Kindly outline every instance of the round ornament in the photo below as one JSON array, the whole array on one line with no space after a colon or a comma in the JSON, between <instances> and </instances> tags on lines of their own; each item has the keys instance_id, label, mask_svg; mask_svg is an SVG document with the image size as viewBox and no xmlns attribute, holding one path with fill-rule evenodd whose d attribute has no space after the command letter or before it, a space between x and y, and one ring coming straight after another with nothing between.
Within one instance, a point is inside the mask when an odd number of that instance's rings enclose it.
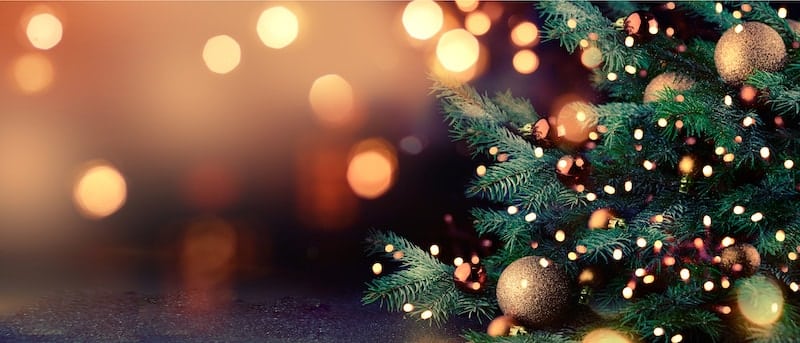
<instances>
[{"instance_id":1,"label":"round ornament","mask_svg":"<svg viewBox=\"0 0 800 343\"><path fill-rule=\"evenodd\" d=\"M607 229L611 228L611 224L612 220L616 218L613 212L608 208L600 208L593 211L589 218L587 227L590 229Z\"/></svg>"},{"instance_id":2,"label":"round ornament","mask_svg":"<svg viewBox=\"0 0 800 343\"><path fill-rule=\"evenodd\" d=\"M568 309L570 292L569 287L569 281L565 272L557 265L539 256L527 256L514 261L505 268L499 278L497 286L497 298L499 307L504 314L512 317L524 324L535 327L550 324L557 320Z\"/></svg>"},{"instance_id":3,"label":"round ornament","mask_svg":"<svg viewBox=\"0 0 800 343\"><path fill-rule=\"evenodd\" d=\"M624 28L627 34L641 41L645 41L651 39L654 35L658 33L659 26L655 17L652 13L645 11L635 11L626 17L624 23Z\"/></svg>"},{"instance_id":4,"label":"round ornament","mask_svg":"<svg viewBox=\"0 0 800 343\"><path fill-rule=\"evenodd\" d=\"M787 57L786 48L781 37L771 26L758 22L745 22L727 30L717 42L714 56L716 67L719 74L728 84L739 85L756 70L774 72L782 69Z\"/></svg>"},{"instance_id":5,"label":"round ornament","mask_svg":"<svg viewBox=\"0 0 800 343\"><path fill-rule=\"evenodd\" d=\"M677 91L686 91L694 85L694 81L690 78L670 72L667 72L654 77L647 86L644 93L643 102L645 103L657 101L661 92L667 88Z\"/></svg>"},{"instance_id":6,"label":"round ornament","mask_svg":"<svg viewBox=\"0 0 800 343\"><path fill-rule=\"evenodd\" d=\"M721 260L720 265L722 269L730 274L741 276L749 276L754 274L759 268L761 261L760 255L753 245L745 243L742 243L724 248L720 256Z\"/></svg>"},{"instance_id":7,"label":"round ornament","mask_svg":"<svg viewBox=\"0 0 800 343\"><path fill-rule=\"evenodd\" d=\"M461 290L469 292L478 292L483 290L487 279L487 274L485 268L480 263L474 264L470 262L463 262L454 270L454 283Z\"/></svg>"},{"instance_id":8,"label":"round ornament","mask_svg":"<svg viewBox=\"0 0 800 343\"><path fill-rule=\"evenodd\" d=\"M494 337L508 336L511 332L512 328L519 325L513 317L505 315L501 315L492 320L489 324L487 328L487 335Z\"/></svg>"}]
</instances>

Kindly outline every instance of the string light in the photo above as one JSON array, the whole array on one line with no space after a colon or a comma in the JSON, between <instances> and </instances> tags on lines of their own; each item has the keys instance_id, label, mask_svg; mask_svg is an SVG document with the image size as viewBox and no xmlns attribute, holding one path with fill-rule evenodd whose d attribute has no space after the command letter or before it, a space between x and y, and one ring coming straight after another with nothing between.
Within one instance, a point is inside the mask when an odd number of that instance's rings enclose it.
<instances>
[{"instance_id":1,"label":"string light","mask_svg":"<svg viewBox=\"0 0 800 343\"><path fill-rule=\"evenodd\" d=\"M724 147L719 146L717 147L716 147L714 151L716 155L721 155L725 154L726 150Z\"/></svg>"},{"instance_id":2,"label":"string light","mask_svg":"<svg viewBox=\"0 0 800 343\"><path fill-rule=\"evenodd\" d=\"M750 218L752 222L758 222L762 220L763 219L763 215L761 212L757 212L753 214L752 214Z\"/></svg>"},{"instance_id":3,"label":"string light","mask_svg":"<svg viewBox=\"0 0 800 343\"><path fill-rule=\"evenodd\" d=\"M722 239L721 243L723 247L727 247L732 245L735 243L735 239L729 236L727 236Z\"/></svg>"},{"instance_id":4,"label":"string light","mask_svg":"<svg viewBox=\"0 0 800 343\"><path fill-rule=\"evenodd\" d=\"M577 260L578 256L577 253L573 252L569 252L567 256L570 261L574 261Z\"/></svg>"},{"instance_id":5,"label":"string light","mask_svg":"<svg viewBox=\"0 0 800 343\"><path fill-rule=\"evenodd\" d=\"M755 122L754 118L748 116L743 119L742 124L744 127L748 127L754 124Z\"/></svg>"},{"instance_id":6,"label":"string light","mask_svg":"<svg viewBox=\"0 0 800 343\"><path fill-rule=\"evenodd\" d=\"M706 215L703 218L703 225L706 227L710 227L712 223L712 220L710 216Z\"/></svg>"},{"instance_id":7,"label":"string light","mask_svg":"<svg viewBox=\"0 0 800 343\"><path fill-rule=\"evenodd\" d=\"M428 310L425 310L425 311L421 313L421 318L424 320L430 319L433 316L432 311Z\"/></svg>"},{"instance_id":8,"label":"string light","mask_svg":"<svg viewBox=\"0 0 800 343\"><path fill-rule=\"evenodd\" d=\"M794 162L791 160L785 160L784 163L784 168L788 169L792 169L794 165Z\"/></svg>"},{"instance_id":9,"label":"string light","mask_svg":"<svg viewBox=\"0 0 800 343\"><path fill-rule=\"evenodd\" d=\"M476 174L481 177L484 176L487 172L487 167L483 165L479 165L476 169Z\"/></svg>"},{"instance_id":10,"label":"string light","mask_svg":"<svg viewBox=\"0 0 800 343\"><path fill-rule=\"evenodd\" d=\"M609 81L613 81L617 80L618 76L616 73L612 72L611 72L607 74L607 78Z\"/></svg>"},{"instance_id":11,"label":"string light","mask_svg":"<svg viewBox=\"0 0 800 343\"><path fill-rule=\"evenodd\" d=\"M539 261L540 266L544 268L547 268L549 266L550 262L545 258L541 258Z\"/></svg>"},{"instance_id":12,"label":"string light","mask_svg":"<svg viewBox=\"0 0 800 343\"><path fill-rule=\"evenodd\" d=\"M621 260L623 257L623 253L621 249L619 248L614 249L612 256L614 260Z\"/></svg>"},{"instance_id":13,"label":"string light","mask_svg":"<svg viewBox=\"0 0 800 343\"><path fill-rule=\"evenodd\" d=\"M629 299L632 298L633 294L633 289L629 287L626 286L622 291L622 294L625 299Z\"/></svg>"},{"instance_id":14,"label":"string light","mask_svg":"<svg viewBox=\"0 0 800 343\"><path fill-rule=\"evenodd\" d=\"M616 191L614 187L610 185L605 185L603 189L607 194L611 195L615 194Z\"/></svg>"},{"instance_id":15,"label":"string light","mask_svg":"<svg viewBox=\"0 0 800 343\"><path fill-rule=\"evenodd\" d=\"M789 286L790 289L794 292L798 292L799 289L800 291L800 285L799 285L795 282L791 282Z\"/></svg>"},{"instance_id":16,"label":"string light","mask_svg":"<svg viewBox=\"0 0 800 343\"><path fill-rule=\"evenodd\" d=\"M734 32L737 33L741 33L743 30L743 25L741 24L737 24L734 29Z\"/></svg>"},{"instance_id":17,"label":"string light","mask_svg":"<svg viewBox=\"0 0 800 343\"><path fill-rule=\"evenodd\" d=\"M721 280L720 284L723 289L726 289L730 287L731 286L731 282L726 278L728 277L723 277Z\"/></svg>"},{"instance_id":18,"label":"string light","mask_svg":"<svg viewBox=\"0 0 800 343\"><path fill-rule=\"evenodd\" d=\"M635 74L636 72L636 68L634 66L630 65L626 65L624 69L627 73L631 74Z\"/></svg>"},{"instance_id":19,"label":"string light","mask_svg":"<svg viewBox=\"0 0 800 343\"><path fill-rule=\"evenodd\" d=\"M459 266L464 262L462 257L456 257L453 262L454 266L458 267Z\"/></svg>"},{"instance_id":20,"label":"string light","mask_svg":"<svg viewBox=\"0 0 800 343\"><path fill-rule=\"evenodd\" d=\"M635 276L637 277L641 277L645 275L646 273L646 271L642 268L637 268L634 273Z\"/></svg>"},{"instance_id":21,"label":"string light","mask_svg":"<svg viewBox=\"0 0 800 343\"><path fill-rule=\"evenodd\" d=\"M665 333L664 329L660 327L655 327L653 331L653 335L659 337L659 336L663 336Z\"/></svg>"},{"instance_id":22,"label":"string light","mask_svg":"<svg viewBox=\"0 0 800 343\"><path fill-rule=\"evenodd\" d=\"M642 129L638 128L634 130L634 138L637 140L641 140L643 137L644 133Z\"/></svg>"},{"instance_id":23,"label":"string light","mask_svg":"<svg viewBox=\"0 0 800 343\"><path fill-rule=\"evenodd\" d=\"M643 282L645 284L650 284L654 282L655 280L655 276L653 275L646 275L645 277L644 275Z\"/></svg>"},{"instance_id":24,"label":"string light","mask_svg":"<svg viewBox=\"0 0 800 343\"><path fill-rule=\"evenodd\" d=\"M636 244L639 248L643 248L646 247L647 242L645 238L639 237L636 242Z\"/></svg>"},{"instance_id":25,"label":"string light","mask_svg":"<svg viewBox=\"0 0 800 343\"><path fill-rule=\"evenodd\" d=\"M377 262L372 265L372 272L376 275L377 275L381 274L382 270L382 265L379 263Z\"/></svg>"},{"instance_id":26,"label":"string light","mask_svg":"<svg viewBox=\"0 0 800 343\"><path fill-rule=\"evenodd\" d=\"M630 192L632 189L632 181L629 180L624 183L624 189L626 192Z\"/></svg>"},{"instance_id":27,"label":"string light","mask_svg":"<svg viewBox=\"0 0 800 343\"><path fill-rule=\"evenodd\" d=\"M736 205L735 207L734 205L733 212L735 214L740 215L744 213L745 209L744 207L740 205Z\"/></svg>"},{"instance_id":28,"label":"string light","mask_svg":"<svg viewBox=\"0 0 800 343\"><path fill-rule=\"evenodd\" d=\"M524 218L526 222L532 222L536 220L537 218L537 214L532 212L527 214L526 215Z\"/></svg>"},{"instance_id":29,"label":"string light","mask_svg":"<svg viewBox=\"0 0 800 343\"><path fill-rule=\"evenodd\" d=\"M798 259L798 254L794 252L789 252L787 255L788 258L793 261Z\"/></svg>"},{"instance_id":30,"label":"string light","mask_svg":"<svg viewBox=\"0 0 800 343\"><path fill-rule=\"evenodd\" d=\"M724 98L724 104L727 106L731 106L732 104L732 97L730 95L726 95Z\"/></svg>"},{"instance_id":31,"label":"string light","mask_svg":"<svg viewBox=\"0 0 800 343\"><path fill-rule=\"evenodd\" d=\"M742 14L739 10L735 10L732 12L732 16L736 19L740 19L742 18Z\"/></svg>"},{"instance_id":32,"label":"string light","mask_svg":"<svg viewBox=\"0 0 800 343\"><path fill-rule=\"evenodd\" d=\"M715 12L719 14L720 12L721 14L723 10L723 6L722 3L718 2L715 5Z\"/></svg>"},{"instance_id":33,"label":"string light","mask_svg":"<svg viewBox=\"0 0 800 343\"><path fill-rule=\"evenodd\" d=\"M536 147L534 150L534 155L536 158L540 158L543 157L544 153L543 149L540 147Z\"/></svg>"},{"instance_id":34,"label":"string light","mask_svg":"<svg viewBox=\"0 0 800 343\"><path fill-rule=\"evenodd\" d=\"M384 249L386 253L390 253L394 251L395 248L394 247L392 244L387 244Z\"/></svg>"},{"instance_id":35,"label":"string light","mask_svg":"<svg viewBox=\"0 0 800 343\"><path fill-rule=\"evenodd\" d=\"M735 158L734 154L732 153L728 153L723 156L723 161L726 162L732 162Z\"/></svg>"},{"instance_id":36,"label":"string light","mask_svg":"<svg viewBox=\"0 0 800 343\"><path fill-rule=\"evenodd\" d=\"M783 242L785 239L785 232L782 230L778 230L775 234L775 239L779 242Z\"/></svg>"},{"instance_id":37,"label":"string light","mask_svg":"<svg viewBox=\"0 0 800 343\"><path fill-rule=\"evenodd\" d=\"M393 253L393 257L395 260L399 260L403 258L404 256L404 252L398 250Z\"/></svg>"},{"instance_id":38,"label":"string light","mask_svg":"<svg viewBox=\"0 0 800 343\"><path fill-rule=\"evenodd\" d=\"M680 278L685 281L688 281L691 275L689 270L685 268L684 268L680 270Z\"/></svg>"},{"instance_id":39,"label":"string light","mask_svg":"<svg viewBox=\"0 0 800 343\"><path fill-rule=\"evenodd\" d=\"M706 281L703 286L704 290L709 292L713 290L714 288L714 283L711 281Z\"/></svg>"},{"instance_id":40,"label":"string light","mask_svg":"<svg viewBox=\"0 0 800 343\"><path fill-rule=\"evenodd\" d=\"M571 29L575 29L577 26L577 21L574 19L571 18L567 20L567 27Z\"/></svg>"},{"instance_id":41,"label":"string light","mask_svg":"<svg viewBox=\"0 0 800 343\"><path fill-rule=\"evenodd\" d=\"M668 124L667 120L665 118L661 118L657 121L657 125L660 127L665 128Z\"/></svg>"},{"instance_id":42,"label":"string light","mask_svg":"<svg viewBox=\"0 0 800 343\"><path fill-rule=\"evenodd\" d=\"M587 201L595 201L597 199L597 195L594 193L590 193L592 192L588 193L587 192L586 197Z\"/></svg>"},{"instance_id":43,"label":"string light","mask_svg":"<svg viewBox=\"0 0 800 343\"><path fill-rule=\"evenodd\" d=\"M556 241L561 242L563 242L565 239L565 232L562 230L557 230L555 233L554 237Z\"/></svg>"},{"instance_id":44,"label":"string light","mask_svg":"<svg viewBox=\"0 0 800 343\"><path fill-rule=\"evenodd\" d=\"M667 27L667 30L666 28L665 32L668 37L672 37L675 33L675 29L672 27Z\"/></svg>"},{"instance_id":45,"label":"string light","mask_svg":"<svg viewBox=\"0 0 800 343\"><path fill-rule=\"evenodd\" d=\"M410 303L407 303L403 305L403 311L408 313L414 310L414 305Z\"/></svg>"},{"instance_id":46,"label":"string light","mask_svg":"<svg viewBox=\"0 0 800 343\"><path fill-rule=\"evenodd\" d=\"M659 253L663 245L663 244L660 240L656 240L653 245L654 251L655 253Z\"/></svg>"},{"instance_id":47,"label":"string light","mask_svg":"<svg viewBox=\"0 0 800 343\"><path fill-rule=\"evenodd\" d=\"M675 257L671 256L665 256L663 259L663 264L666 266L673 266L676 262L676 261Z\"/></svg>"},{"instance_id":48,"label":"string light","mask_svg":"<svg viewBox=\"0 0 800 343\"><path fill-rule=\"evenodd\" d=\"M709 177L712 176L713 172L713 167L709 166L711 165L706 165L702 168L702 172L705 177Z\"/></svg>"},{"instance_id":49,"label":"string light","mask_svg":"<svg viewBox=\"0 0 800 343\"><path fill-rule=\"evenodd\" d=\"M781 18L786 18L788 13L787 14L787 9L783 7L782 7L780 8L779 8L777 12L778 12L778 16Z\"/></svg>"},{"instance_id":50,"label":"string light","mask_svg":"<svg viewBox=\"0 0 800 343\"><path fill-rule=\"evenodd\" d=\"M516 206L512 205L507 208L507 213L510 215L514 215L518 213L518 208Z\"/></svg>"},{"instance_id":51,"label":"string light","mask_svg":"<svg viewBox=\"0 0 800 343\"><path fill-rule=\"evenodd\" d=\"M647 171L652 170L655 168L655 164L652 162L648 160L646 160L643 162L643 166Z\"/></svg>"},{"instance_id":52,"label":"string light","mask_svg":"<svg viewBox=\"0 0 800 343\"><path fill-rule=\"evenodd\" d=\"M436 256L440 253L440 249L438 245L434 244L435 245L431 245L429 249L431 254L431 255Z\"/></svg>"},{"instance_id":53,"label":"string light","mask_svg":"<svg viewBox=\"0 0 800 343\"><path fill-rule=\"evenodd\" d=\"M683 340L683 336L681 334L677 334L673 336L672 337L670 341L673 343L678 343L682 341Z\"/></svg>"},{"instance_id":54,"label":"string light","mask_svg":"<svg viewBox=\"0 0 800 343\"><path fill-rule=\"evenodd\" d=\"M634 44L634 38L631 36L627 36L625 39L624 44L628 47L632 47Z\"/></svg>"}]
</instances>

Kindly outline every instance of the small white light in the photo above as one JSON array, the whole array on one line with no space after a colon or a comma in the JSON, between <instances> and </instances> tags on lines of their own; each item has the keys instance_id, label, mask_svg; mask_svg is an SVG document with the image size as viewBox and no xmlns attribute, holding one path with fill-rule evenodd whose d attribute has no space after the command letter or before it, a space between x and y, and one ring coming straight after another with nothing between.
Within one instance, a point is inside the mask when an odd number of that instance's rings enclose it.
<instances>
[{"instance_id":1,"label":"small white light","mask_svg":"<svg viewBox=\"0 0 800 343\"><path fill-rule=\"evenodd\" d=\"M540 147L536 147L534 150L534 156L537 158L541 158L544 154L544 152L542 148Z\"/></svg>"},{"instance_id":2,"label":"small white light","mask_svg":"<svg viewBox=\"0 0 800 343\"><path fill-rule=\"evenodd\" d=\"M607 74L607 78L609 81L613 81L617 80L618 76L616 73L612 72L611 72Z\"/></svg>"},{"instance_id":3,"label":"small white light","mask_svg":"<svg viewBox=\"0 0 800 343\"><path fill-rule=\"evenodd\" d=\"M645 160L643 163L643 167L647 170L652 170L655 168L655 164L652 162L648 160Z\"/></svg>"},{"instance_id":4,"label":"small white light","mask_svg":"<svg viewBox=\"0 0 800 343\"><path fill-rule=\"evenodd\" d=\"M458 267L459 266L464 262L462 257L456 257L453 262L454 266Z\"/></svg>"},{"instance_id":5,"label":"small white light","mask_svg":"<svg viewBox=\"0 0 800 343\"><path fill-rule=\"evenodd\" d=\"M732 16L736 19L741 19L742 17L742 13L740 11L736 10L732 12Z\"/></svg>"},{"instance_id":6,"label":"small white light","mask_svg":"<svg viewBox=\"0 0 800 343\"><path fill-rule=\"evenodd\" d=\"M745 209L744 207L740 205L736 205L735 207L734 205L733 212L735 214L740 215L744 213Z\"/></svg>"},{"instance_id":7,"label":"small white light","mask_svg":"<svg viewBox=\"0 0 800 343\"><path fill-rule=\"evenodd\" d=\"M719 14L720 12L721 14L723 10L723 6L722 3L718 2L715 5L715 12Z\"/></svg>"},{"instance_id":8,"label":"small white light","mask_svg":"<svg viewBox=\"0 0 800 343\"><path fill-rule=\"evenodd\" d=\"M637 277L641 277L645 275L646 273L646 271L642 268L637 268L634 273L635 276Z\"/></svg>"},{"instance_id":9,"label":"small white light","mask_svg":"<svg viewBox=\"0 0 800 343\"><path fill-rule=\"evenodd\" d=\"M789 286L790 289L794 292L798 292L799 289L800 291L800 285L799 285L795 282L791 282Z\"/></svg>"},{"instance_id":10,"label":"small white light","mask_svg":"<svg viewBox=\"0 0 800 343\"><path fill-rule=\"evenodd\" d=\"M597 195L594 193L590 193L592 192L588 193L587 192L586 197L587 201L595 201L597 199Z\"/></svg>"},{"instance_id":11,"label":"small white light","mask_svg":"<svg viewBox=\"0 0 800 343\"><path fill-rule=\"evenodd\" d=\"M644 132L643 131L643 130L638 128L634 130L634 138L637 140L641 140L643 137Z\"/></svg>"},{"instance_id":12,"label":"small white light","mask_svg":"<svg viewBox=\"0 0 800 343\"><path fill-rule=\"evenodd\" d=\"M614 249L612 256L614 260L621 260L623 257L623 253L621 249L618 248Z\"/></svg>"},{"instance_id":13,"label":"small white light","mask_svg":"<svg viewBox=\"0 0 800 343\"><path fill-rule=\"evenodd\" d=\"M741 33L743 30L743 25L741 24L737 24L734 29L734 32L737 33Z\"/></svg>"},{"instance_id":14,"label":"small white light","mask_svg":"<svg viewBox=\"0 0 800 343\"><path fill-rule=\"evenodd\" d=\"M605 185L603 189L607 194L611 195L615 194L616 191L614 187L610 185Z\"/></svg>"},{"instance_id":15,"label":"small white light","mask_svg":"<svg viewBox=\"0 0 800 343\"><path fill-rule=\"evenodd\" d=\"M724 289L726 289L730 287L731 285L730 281L726 278L724 276L721 281L721 287Z\"/></svg>"},{"instance_id":16,"label":"small white light","mask_svg":"<svg viewBox=\"0 0 800 343\"><path fill-rule=\"evenodd\" d=\"M721 243L723 247L728 247L734 244L735 243L735 239L729 236L727 236L722 239Z\"/></svg>"},{"instance_id":17,"label":"small white light","mask_svg":"<svg viewBox=\"0 0 800 343\"><path fill-rule=\"evenodd\" d=\"M578 256L577 253L573 252L569 252L567 256L570 261L574 261L577 260Z\"/></svg>"},{"instance_id":18,"label":"small white light","mask_svg":"<svg viewBox=\"0 0 800 343\"><path fill-rule=\"evenodd\" d=\"M382 266L381 264L376 262L372 266L372 272L376 275L377 275L381 274L382 270Z\"/></svg>"},{"instance_id":19,"label":"small white light","mask_svg":"<svg viewBox=\"0 0 800 343\"><path fill-rule=\"evenodd\" d=\"M775 235L775 239L779 242L783 242L785 240L785 236L786 236L784 231L782 230L778 230Z\"/></svg>"},{"instance_id":20,"label":"small white light","mask_svg":"<svg viewBox=\"0 0 800 343\"><path fill-rule=\"evenodd\" d=\"M633 294L633 289L629 288L631 287L626 287L622 289L622 294L625 299L629 299L632 298Z\"/></svg>"},{"instance_id":21,"label":"small white light","mask_svg":"<svg viewBox=\"0 0 800 343\"><path fill-rule=\"evenodd\" d=\"M652 35L653 35L657 34L659 30L657 26L650 26L648 30L648 32Z\"/></svg>"},{"instance_id":22,"label":"small white light","mask_svg":"<svg viewBox=\"0 0 800 343\"><path fill-rule=\"evenodd\" d=\"M658 118L657 125L660 127L665 128L668 124L667 120L664 118L660 118L659 120Z\"/></svg>"},{"instance_id":23,"label":"small white light","mask_svg":"<svg viewBox=\"0 0 800 343\"><path fill-rule=\"evenodd\" d=\"M702 172L705 177L709 177L712 176L713 172L713 167L709 166L711 165L706 165L702 168Z\"/></svg>"},{"instance_id":24,"label":"small white light","mask_svg":"<svg viewBox=\"0 0 800 343\"><path fill-rule=\"evenodd\" d=\"M507 213L510 215L514 215L518 213L518 208L516 206L512 205L507 208Z\"/></svg>"},{"instance_id":25,"label":"small white light","mask_svg":"<svg viewBox=\"0 0 800 343\"><path fill-rule=\"evenodd\" d=\"M712 291L714 288L714 283L711 281L706 281L703 286L704 290L707 291Z\"/></svg>"},{"instance_id":26,"label":"small white light","mask_svg":"<svg viewBox=\"0 0 800 343\"><path fill-rule=\"evenodd\" d=\"M761 212L757 212L753 214L752 214L750 218L751 221L754 222L758 222L762 220L763 219L763 215Z\"/></svg>"},{"instance_id":27,"label":"small white light","mask_svg":"<svg viewBox=\"0 0 800 343\"><path fill-rule=\"evenodd\" d=\"M730 95L726 95L724 98L724 104L727 106L731 106L732 104L732 97Z\"/></svg>"},{"instance_id":28,"label":"small white light","mask_svg":"<svg viewBox=\"0 0 800 343\"><path fill-rule=\"evenodd\" d=\"M407 303L403 305L403 311L406 312L410 312L414 310L414 305L410 303Z\"/></svg>"},{"instance_id":29,"label":"small white light","mask_svg":"<svg viewBox=\"0 0 800 343\"><path fill-rule=\"evenodd\" d=\"M631 47L634 45L635 41L633 37L631 36L627 36L624 42L625 46L630 47Z\"/></svg>"},{"instance_id":30,"label":"small white light","mask_svg":"<svg viewBox=\"0 0 800 343\"><path fill-rule=\"evenodd\" d=\"M787 9L783 7L782 7L778 9L778 16L781 18L786 18L788 13L787 14Z\"/></svg>"},{"instance_id":31,"label":"small white light","mask_svg":"<svg viewBox=\"0 0 800 343\"><path fill-rule=\"evenodd\" d=\"M531 212L526 215L525 218L524 218L526 222L532 222L536 220L537 218L537 217L536 213Z\"/></svg>"},{"instance_id":32,"label":"small white light","mask_svg":"<svg viewBox=\"0 0 800 343\"><path fill-rule=\"evenodd\" d=\"M645 277L644 275L643 282L645 284L650 284L654 282L655 280L655 276L653 275L646 275Z\"/></svg>"},{"instance_id":33,"label":"small white light","mask_svg":"<svg viewBox=\"0 0 800 343\"><path fill-rule=\"evenodd\" d=\"M487 167L483 165L479 165L476 169L476 174L481 177L486 175L487 169Z\"/></svg>"},{"instance_id":34,"label":"small white light","mask_svg":"<svg viewBox=\"0 0 800 343\"><path fill-rule=\"evenodd\" d=\"M562 230L557 230L555 233L554 237L556 241L561 242L563 242L565 239L565 232Z\"/></svg>"},{"instance_id":35,"label":"small white light","mask_svg":"<svg viewBox=\"0 0 800 343\"><path fill-rule=\"evenodd\" d=\"M636 242L636 244L639 248L643 248L646 247L647 243L646 239L639 237Z\"/></svg>"},{"instance_id":36,"label":"small white light","mask_svg":"<svg viewBox=\"0 0 800 343\"><path fill-rule=\"evenodd\" d=\"M660 327L655 327L653 331L653 335L658 337L659 336L663 336L665 333L664 329Z\"/></svg>"},{"instance_id":37,"label":"small white light","mask_svg":"<svg viewBox=\"0 0 800 343\"><path fill-rule=\"evenodd\" d=\"M735 159L735 155L732 153L728 153L723 156L723 161L726 162L731 162Z\"/></svg>"},{"instance_id":38,"label":"small white light","mask_svg":"<svg viewBox=\"0 0 800 343\"><path fill-rule=\"evenodd\" d=\"M431 245L429 250L430 250L431 255L436 256L440 253L440 249L438 245L434 244L435 245Z\"/></svg>"},{"instance_id":39,"label":"small white light","mask_svg":"<svg viewBox=\"0 0 800 343\"><path fill-rule=\"evenodd\" d=\"M683 336L681 334L677 334L673 336L672 337L670 341L672 342L670 343L678 343L682 341L683 340Z\"/></svg>"},{"instance_id":40,"label":"small white light","mask_svg":"<svg viewBox=\"0 0 800 343\"><path fill-rule=\"evenodd\" d=\"M632 181L629 180L624 183L624 189L626 192L630 192L632 189Z\"/></svg>"},{"instance_id":41,"label":"small white light","mask_svg":"<svg viewBox=\"0 0 800 343\"><path fill-rule=\"evenodd\" d=\"M569 18L567 22L567 27L571 29L575 29L577 26L577 21L575 19Z\"/></svg>"},{"instance_id":42,"label":"small white light","mask_svg":"<svg viewBox=\"0 0 800 343\"><path fill-rule=\"evenodd\" d=\"M682 268L680 272L680 278L685 281L689 280L689 279L691 275L689 270L685 268Z\"/></svg>"},{"instance_id":43,"label":"small white light","mask_svg":"<svg viewBox=\"0 0 800 343\"><path fill-rule=\"evenodd\" d=\"M710 227L712 223L712 220L710 216L706 215L703 218L703 225L706 227Z\"/></svg>"},{"instance_id":44,"label":"small white light","mask_svg":"<svg viewBox=\"0 0 800 343\"><path fill-rule=\"evenodd\" d=\"M630 65L626 65L625 68L624 68L627 73L631 74L635 74L636 72L636 68L634 66Z\"/></svg>"},{"instance_id":45,"label":"small white light","mask_svg":"<svg viewBox=\"0 0 800 343\"><path fill-rule=\"evenodd\" d=\"M788 259L793 261L798 259L798 254L794 252L789 252L787 255Z\"/></svg>"},{"instance_id":46,"label":"small white light","mask_svg":"<svg viewBox=\"0 0 800 343\"><path fill-rule=\"evenodd\" d=\"M393 252L395 248L394 247L392 244L387 244L385 247L384 251L387 253L389 253Z\"/></svg>"},{"instance_id":47,"label":"small white light","mask_svg":"<svg viewBox=\"0 0 800 343\"><path fill-rule=\"evenodd\" d=\"M716 155L722 155L726 153L726 149L723 147L720 146L716 147L714 151Z\"/></svg>"},{"instance_id":48,"label":"small white light","mask_svg":"<svg viewBox=\"0 0 800 343\"><path fill-rule=\"evenodd\" d=\"M541 258L539 261L540 266L544 268L547 268L549 265L549 261L545 258Z\"/></svg>"},{"instance_id":49,"label":"small white light","mask_svg":"<svg viewBox=\"0 0 800 343\"><path fill-rule=\"evenodd\" d=\"M794 165L794 162L791 160L785 160L784 163L784 168L788 169L792 169Z\"/></svg>"},{"instance_id":50,"label":"small white light","mask_svg":"<svg viewBox=\"0 0 800 343\"><path fill-rule=\"evenodd\" d=\"M424 320L430 319L433 316L432 311L428 310L425 310L425 311L421 313L421 318Z\"/></svg>"},{"instance_id":51,"label":"small white light","mask_svg":"<svg viewBox=\"0 0 800 343\"><path fill-rule=\"evenodd\" d=\"M742 124L744 127L748 127L754 124L755 122L754 118L748 116L743 119Z\"/></svg>"}]
</instances>

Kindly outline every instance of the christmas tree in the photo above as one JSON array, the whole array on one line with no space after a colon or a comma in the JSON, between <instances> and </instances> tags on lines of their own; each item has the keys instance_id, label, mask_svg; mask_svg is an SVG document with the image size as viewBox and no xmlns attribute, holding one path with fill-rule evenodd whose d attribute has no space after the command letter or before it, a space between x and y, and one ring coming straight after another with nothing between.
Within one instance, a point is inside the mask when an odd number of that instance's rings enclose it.
<instances>
[{"instance_id":1,"label":"christmas tree","mask_svg":"<svg viewBox=\"0 0 800 343\"><path fill-rule=\"evenodd\" d=\"M766 3L734 2L606 3L602 10L589 2L549 1L535 5L543 20L542 40L558 40L563 48L597 64L591 82L608 97L602 104L571 103L574 116L588 134L579 145L565 143L550 117L536 112L528 101L505 92L492 96L483 95L469 86L436 78L433 88L442 104L453 139L467 143L480 165L465 194L489 204L472 210L476 234L495 240L500 246L489 256L468 256L451 263L391 232L373 231L368 239L369 252L394 263L395 268L369 282L363 300L423 320L441 323L453 315L469 316L488 323L486 332L467 331L463 337L470 342L650 342L741 341L786 342L800 338L800 274L797 263L800 241L800 175L794 163L800 158L800 48L797 22L785 19L787 10ZM676 33L664 12L690 26L710 28L689 38Z\"/></svg>"}]
</instances>

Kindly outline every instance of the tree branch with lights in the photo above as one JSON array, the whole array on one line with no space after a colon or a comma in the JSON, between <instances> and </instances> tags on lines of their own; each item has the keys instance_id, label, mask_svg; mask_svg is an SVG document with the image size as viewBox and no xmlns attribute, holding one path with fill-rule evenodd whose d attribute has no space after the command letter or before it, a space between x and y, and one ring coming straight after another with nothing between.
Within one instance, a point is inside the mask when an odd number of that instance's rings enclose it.
<instances>
[{"instance_id":1,"label":"tree branch with lights","mask_svg":"<svg viewBox=\"0 0 800 343\"><path fill-rule=\"evenodd\" d=\"M455 313L491 319L486 333L466 332L464 338L472 342L625 342L738 341L781 342L800 336L798 252L800 248L800 179L795 163L800 157L800 24L786 18L786 10L763 3L680 2L661 4L614 4L608 14L628 8L637 10L622 18L607 18L593 3L578 1L547 1L536 5L543 20L543 40L557 40L570 53L581 53L594 70L591 82L611 100L604 104L572 104L575 119L590 132L579 145L564 142L548 116L538 114L527 101L502 92L493 97L480 94L469 86L437 80L432 88L441 101L453 139L467 142L480 165L465 194L492 204L472 211L477 234L497 239L499 247L491 256L475 256L453 267L393 233L373 232L369 240L370 251L396 261L397 271L370 281L363 303L378 302L417 318L442 322ZM671 26L669 19L704 21L716 34L711 37L686 37Z\"/></svg>"}]
</instances>

